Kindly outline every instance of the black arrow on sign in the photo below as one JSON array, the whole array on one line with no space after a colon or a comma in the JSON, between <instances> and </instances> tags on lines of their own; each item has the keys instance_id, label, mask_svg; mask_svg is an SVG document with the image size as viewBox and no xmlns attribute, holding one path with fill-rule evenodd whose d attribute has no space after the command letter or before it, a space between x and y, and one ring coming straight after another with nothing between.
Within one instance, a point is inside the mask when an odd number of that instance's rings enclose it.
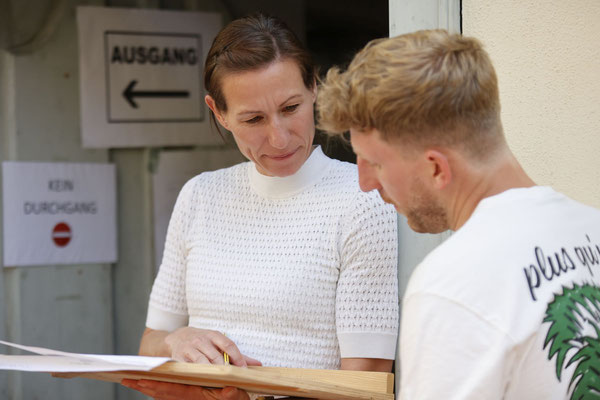
<instances>
[{"instance_id":1,"label":"black arrow on sign","mask_svg":"<svg viewBox=\"0 0 600 400\"><path fill-rule=\"evenodd\" d=\"M163 91L135 91L133 90L138 81L132 80L123 92L123 96L129 103L133 108L138 108L137 104L134 100L135 97L150 97L159 98L163 97L168 98L182 98L189 97L189 91L171 91L167 90Z\"/></svg>"}]
</instances>

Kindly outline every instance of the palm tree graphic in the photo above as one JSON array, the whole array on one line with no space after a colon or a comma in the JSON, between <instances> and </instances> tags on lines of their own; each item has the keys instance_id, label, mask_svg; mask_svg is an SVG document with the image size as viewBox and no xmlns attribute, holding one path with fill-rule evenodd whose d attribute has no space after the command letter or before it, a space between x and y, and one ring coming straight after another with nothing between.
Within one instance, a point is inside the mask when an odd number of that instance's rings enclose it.
<instances>
[{"instance_id":1,"label":"palm tree graphic","mask_svg":"<svg viewBox=\"0 0 600 400\"><path fill-rule=\"evenodd\" d=\"M581 286L574 284L573 288L562 287L563 293L555 296L552 302L548 304L544 321L550 324L544 343L544 349L549 348L548 359L551 360L556 354L556 376L560 382L563 370L576 363L576 367L569 383L570 399L575 400L600 399L600 288L587 284Z\"/></svg>"}]
</instances>

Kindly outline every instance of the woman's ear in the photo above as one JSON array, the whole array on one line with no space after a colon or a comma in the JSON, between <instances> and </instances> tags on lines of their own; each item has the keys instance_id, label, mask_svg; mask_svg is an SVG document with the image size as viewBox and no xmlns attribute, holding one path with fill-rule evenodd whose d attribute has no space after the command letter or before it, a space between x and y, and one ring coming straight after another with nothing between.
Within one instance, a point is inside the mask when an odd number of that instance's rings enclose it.
<instances>
[{"instance_id":1,"label":"woman's ear","mask_svg":"<svg viewBox=\"0 0 600 400\"><path fill-rule=\"evenodd\" d=\"M425 152L426 159L429 166L427 170L429 178L437 189L443 189L452 181L452 171L448 157L444 153L437 150L430 149Z\"/></svg>"},{"instance_id":2,"label":"woman's ear","mask_svg":"<svg viewBox=\"0 0 600 400\"><path fill-rule=\"evenodd\" d=\"M219 122L225 129L229 130L228 124L227 124L226 120L223 115L218 109L214 100L210 95L206 95L205 97L205 101L210 110L213 112Z\"/></svg>"}]
</instances>

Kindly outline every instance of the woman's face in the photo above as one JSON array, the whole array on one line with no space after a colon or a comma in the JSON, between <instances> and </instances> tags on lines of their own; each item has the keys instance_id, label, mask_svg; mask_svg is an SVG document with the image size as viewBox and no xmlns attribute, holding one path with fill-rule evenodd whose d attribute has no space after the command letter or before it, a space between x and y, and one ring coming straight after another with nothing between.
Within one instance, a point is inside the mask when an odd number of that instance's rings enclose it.
<instances>
[{"instance_id":1,"label":"woman's face","mask_svg":"<svg viewBox=\"0 0 600 400\"><path fill-rule=\"evenodd\" d=\"M224 113L217 110L211 97L206 95L206 102L222 125L231 132L242 154L255 163L257 170L264 175L283 177L291 175L298 171L311 153L315 127L314 126L313 106L316 98L316 85L311 91L305 87L299 67L294 61L284 59L270 64L260 69L226 74L222 77L222 88L228 110Z\"/></svg>"}]
</instances>

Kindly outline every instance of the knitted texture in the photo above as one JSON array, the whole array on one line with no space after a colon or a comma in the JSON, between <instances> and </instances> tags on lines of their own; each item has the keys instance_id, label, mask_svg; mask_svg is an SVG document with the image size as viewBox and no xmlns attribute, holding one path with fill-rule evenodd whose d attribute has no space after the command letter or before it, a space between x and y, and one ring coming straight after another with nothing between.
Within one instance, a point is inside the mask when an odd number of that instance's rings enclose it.
<instances>
[{"instance_id":1,"label":"knitted texture","mask_svg":"<svg viewBox=\"0 0 600 400\"><path fill-rule=\"evenodd\" d=\"M181 191L170 221L162 264L151 294L147 326L153 329L172 329L174 321L181 326L182 316L188 316L190 326L224 332L237 344L242 353L262 361L263 365L308 368L339 368L340 356L386 358L382 354L394 356L398 322L397 268L397 229L395 209L384 204L375 192L363 193L358 186L356 166L327 158L321 154L322 167L318 174L289 196L274 192L259 194L249 178L254 168L253 163L245 163L226 169L204 173L190 180ZM348 344L340 349L337 335L346 335Z\"/></svg>"}]
</instances>

